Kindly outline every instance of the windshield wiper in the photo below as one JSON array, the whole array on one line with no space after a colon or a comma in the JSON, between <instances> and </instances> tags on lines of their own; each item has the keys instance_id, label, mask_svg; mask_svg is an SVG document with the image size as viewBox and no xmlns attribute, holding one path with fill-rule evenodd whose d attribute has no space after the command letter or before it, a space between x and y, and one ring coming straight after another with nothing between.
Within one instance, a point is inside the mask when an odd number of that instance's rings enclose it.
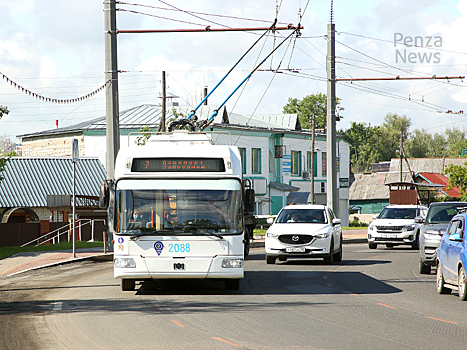
<instances>
[{"instance_id":1,"label":"windshield wiper","mask_svg":"<svg viewBox=\"0 0 467 350\"><path fill-rule=\"evenodd\" d=\"M216 237L220 239L224 239L225 238L221 235L214 232L206 231L199 231L198 229L198 232L192 234L198 234L208 236L212 236Z\"/></svg>"},{"instance_id":2,"label":"windshield wiper","mask_svg":"<svg viewBox=\"0 0 467 350\"><path fill-rule=\"evenodd\" d=\"M181 233L184 231L179 231L161 230L153 230L149 231L143 231L136 233L132 234L130 238L132 240L140 237L141 236L152 235L161 233L165 234L170 233L170 234L177 233Z\"/></svg>"}]
</instances>

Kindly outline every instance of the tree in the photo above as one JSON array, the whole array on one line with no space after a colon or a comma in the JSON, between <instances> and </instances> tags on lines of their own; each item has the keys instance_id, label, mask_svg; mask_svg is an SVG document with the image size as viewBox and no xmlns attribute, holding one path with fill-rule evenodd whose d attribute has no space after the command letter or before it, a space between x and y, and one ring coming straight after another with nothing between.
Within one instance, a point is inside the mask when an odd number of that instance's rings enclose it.
<instances>
[{"instance_id":1,"label":"tree","mask_svg":"<svg viewBox=\"0 0 467 350\"><path fill-rule=\"evenodd\" d=\"M387 113L384 119L383 125L381 127L381 132L379 141L378 146L381 152L382 158L381 160L386 161L390 161L391 158L398 156L395 150L399 150L401 137L404 144L407 139L409 134L409 129L411 122L410 118L405 116L400 116L394 113Z\"/></svg>"},{"instance_id":2,"label":"tree","mask_svg":"<svg viewBox=\"0 0 467 350\"><path fill-rule=\"evenodd\" d=\"M450 164L444 172L449 175L449 184L448 188L459 187L461 195L460 201L467 201L467 162L465 162L464 165L456 165Z\"/></svg>"},{"instance_id":3,"label":"tree","mask_svg":"<svg viewBox=\"0 0 467 350\"><path fill-rule=\"evenodd\" d=\"M0 158L0 183L3 179L3 177L1 174L4 171L6 164L9 160L9 158ZM0 119L5 115L9 113L9 110L5 107L0 105Z\"/></svg>"},{"instance_id":4,"label":"tree","mask_svg":"<svg viewBox=\"0 0 467 350\"><path fill-rule=\"evenodd\" d=\"M368 126L364 123L351 122L351 126L350 129L344 131L340 129L339 133L344 135L344 140L350 144L350 155L351 167L353 172L361 172L370 171L372 163L378 163L381 159L381 152L377 146L381 133L381 127L378 126L372 127L370 123Z\"/></svg>"},{"instance_id":5,"label":"tree","mask_svg":"<svg viewBox=\"0 0 467 350\"><path fill-rule=\"evenodd\" d=\"M452 129L447 129L444 131L447 147L447 157L458 157L462 155L462 150L467 148L466 145L466 131L461 130L457 128L453 127Z\"/></svg>"},{"instance_id":6,"label":"tree","mask_svg":"<svg viewBox=\"0 0 467 350\"><path fill-rule=\"evenodd\" d=\"M437 133L433 135L428 133L425 129L416 129L410 134L406 143L404 147L407 157L412 158L440 157L444 157L447 156L447 144L444 136Z\"/></svg>"},{"instance_id":7,"label":"tree","mask_svg":"<svg viewBox=\"0 0 467 350\"><path fill-rule=\"evenodd\" d=\"M287 113L291 114L294 113L298 114L299 119L302 127L307 129L311 129L311 120L312 116L316 116L315 117L316 128L320 129L324 129L326 125L326 107L327 103L326 94L317 93L306 96L301 100L294 98L289 98L287 105L283 107L283 114Z\"/></svg>"}]
</instances>

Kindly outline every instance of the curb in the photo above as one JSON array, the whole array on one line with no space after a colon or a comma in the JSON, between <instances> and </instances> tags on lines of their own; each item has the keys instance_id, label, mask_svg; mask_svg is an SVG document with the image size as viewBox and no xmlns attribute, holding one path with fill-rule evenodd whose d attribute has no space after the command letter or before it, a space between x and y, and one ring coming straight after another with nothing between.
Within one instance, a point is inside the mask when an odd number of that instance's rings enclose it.
<instances>
[{"instance_id":1,"label":"curb","mask_svg":"<svg viewBox=\"0 0 467 350\"><path fill-rule=\"evenodd\" d=\"M68 260L61 261L48 264L29 268L29 269L24 270L13 273L2 277L6 278L9 277L36 270L62 265L64 265L76 262L88 260L95 261L112 261L113 259L113 253L108 253L106 254L99 254L82 257L72 258Z\"/></svg>"}]
</instances>

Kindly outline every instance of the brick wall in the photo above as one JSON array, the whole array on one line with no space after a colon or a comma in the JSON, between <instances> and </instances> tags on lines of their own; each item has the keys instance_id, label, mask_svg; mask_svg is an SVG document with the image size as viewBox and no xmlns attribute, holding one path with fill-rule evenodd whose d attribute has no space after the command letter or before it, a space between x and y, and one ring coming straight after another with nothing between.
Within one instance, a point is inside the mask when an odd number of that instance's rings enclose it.
<instances>
[{"instance_id":1,"label":"brick wall","mask_svg":"<svg viewBox=\"0 0 467 350\"><path fill-rule=\"evenodd\" d=\"M85 148L84 137L82 133L74 133L76 134L71 134L56 136L49 136L51 135L29 138L22 138L22 156L25 157L52 156L71 156L72 152L72 145L73 139L78 139L79 151L80 156L85 156Z\"/></svg>"}]
</instances>

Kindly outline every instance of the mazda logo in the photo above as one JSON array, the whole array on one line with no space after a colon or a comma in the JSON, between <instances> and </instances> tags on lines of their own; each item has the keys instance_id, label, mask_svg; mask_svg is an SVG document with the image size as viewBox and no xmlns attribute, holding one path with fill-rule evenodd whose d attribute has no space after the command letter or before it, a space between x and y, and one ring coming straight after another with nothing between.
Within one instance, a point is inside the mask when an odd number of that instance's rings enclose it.
<instances>
[{"instance_id":1,"label":"mazda logo","mask_svg":"<svg viewBox=\"0 0 467 350\"><path fill-rule=\"evenodd\" d=\"M297 242L299 240L299 236L292 236L292 241Z\"/></svg>"}]
</instances>

